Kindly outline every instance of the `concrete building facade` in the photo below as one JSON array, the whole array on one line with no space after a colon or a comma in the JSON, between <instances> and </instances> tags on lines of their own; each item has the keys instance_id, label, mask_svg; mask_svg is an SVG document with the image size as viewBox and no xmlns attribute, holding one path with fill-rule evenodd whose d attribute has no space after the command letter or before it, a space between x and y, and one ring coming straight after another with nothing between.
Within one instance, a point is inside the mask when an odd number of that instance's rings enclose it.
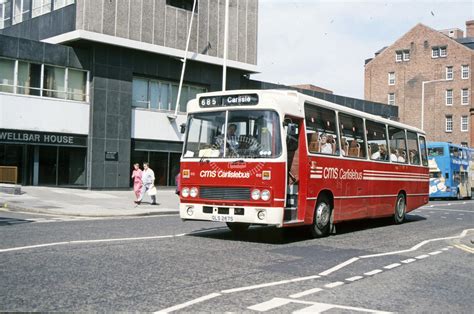
<instances>
[{"instance_id":1,"label":"concrete building facade","mask_svg":"<svg viewBox=\"0 0 474 314\"><path fill-rule=\"evenodd\" d=\"M422 127L427 133L428 141L447 141L468 146L474 146L474 103L472 97L473 83L471 71L474 65L474 21L467 21L466 26L466 36L460 29L453 29L438 31L423 25L418 24L391 45L378 51L372 59L366 60L364 94L366 99L398 106L400 121L416 127Z\"/></svg>"}]
</instances>

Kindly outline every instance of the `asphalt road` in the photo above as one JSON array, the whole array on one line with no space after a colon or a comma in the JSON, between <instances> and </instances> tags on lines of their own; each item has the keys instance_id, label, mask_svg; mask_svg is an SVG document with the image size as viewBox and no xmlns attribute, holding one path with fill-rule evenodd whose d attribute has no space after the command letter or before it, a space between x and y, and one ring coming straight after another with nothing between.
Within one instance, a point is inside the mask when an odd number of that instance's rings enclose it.
<instances>
[{"instance_id":1,"label":"asphalt road","mask_svg":"<svg viewBox=\"0 0 474 314\"><path fill-rule=\"evenodd\" d=\"M295 311L320 312L353 312L362 311L471 313L474 303L473 293L474 283L474 201L434 202L409 214L406 224L394 225L388 219L351 222L337 226L337 234L321 239L309 239L304 229L283 230L254 226L245 236L235 236L221 223L183 222L176 216L94 219L26 214L0 211L0 311L126 311L227 312L259 312L286 313Z\"/></svg>"}]
</instances>

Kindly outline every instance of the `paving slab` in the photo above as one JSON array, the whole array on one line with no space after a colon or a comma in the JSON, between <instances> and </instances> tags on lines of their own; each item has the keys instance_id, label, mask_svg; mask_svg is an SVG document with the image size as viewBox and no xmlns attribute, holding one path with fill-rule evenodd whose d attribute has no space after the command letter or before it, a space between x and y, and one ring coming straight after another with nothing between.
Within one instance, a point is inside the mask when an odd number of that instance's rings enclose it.
<instances>
[{"instance_id":1,"label":"paving slab","mask_svg":"<svg viewBox=\"0 0 474 314\"><path fill-rule=\"evenodd\" d=\"M47 187L40 187L26 186L22 188L22 195L17 195L0 192L0 207L7 210L75 216L98 217L121 216L157 215L170 214L178 214L179 200L173 189L169 188L157 188L157 205L151 205L151 201L147 195L139 206L134 203L134 194L132 190L120 191L94 191L82 189Z\"/></svg>"}]
</instances>

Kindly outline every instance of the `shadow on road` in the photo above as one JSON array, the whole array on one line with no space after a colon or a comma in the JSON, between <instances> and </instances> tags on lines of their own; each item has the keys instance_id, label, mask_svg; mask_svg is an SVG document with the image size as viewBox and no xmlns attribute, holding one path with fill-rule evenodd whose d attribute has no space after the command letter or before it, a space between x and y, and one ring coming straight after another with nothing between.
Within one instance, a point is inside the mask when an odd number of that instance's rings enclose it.
<instances>
[{"instance_id":1,"label":"shadow on road","mask_svg":"<svg viewBox=\"0 0 474 314\"><path fill-rule=\"evenodd\" d=\"M0 215L0 226L6 226L19 224L30 223L33 221L22 219L6 217L1 217Z\"/></svg>"},{"instance_id":2,"label":"shadow on road","mask_svg":"<svg viewBox=\"0 0 474 314\"><path fill-rule=\"evenodd\" d=\"M275 227L261 226L253 226L245 232L241 233L235 233L224 227L216 229L211 227L209 230L203 229L196 233L187 235L189 236L222 240L248 242L279 245L311 240L309 231L309 227L302 227L286 228L280 229ZM381 228L393 225L393 218L381 218L379 219L368 219L345 222L336 225L336 234L331 235L334 236L371 229ZM411 223L426 220L426 218L416 215L411 214L407 216L405 223Z\"/></svg>"}]
</instances>

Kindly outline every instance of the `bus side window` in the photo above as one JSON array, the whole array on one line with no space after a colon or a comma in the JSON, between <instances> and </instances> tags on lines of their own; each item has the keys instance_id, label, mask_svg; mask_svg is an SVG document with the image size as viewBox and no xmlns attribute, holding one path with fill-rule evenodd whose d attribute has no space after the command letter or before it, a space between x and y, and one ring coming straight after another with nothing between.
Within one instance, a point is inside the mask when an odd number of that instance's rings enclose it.
<instances>
[{"instance_id":1,"label":"bus side window","mask_svg":"<svg viewBox=\"0 0 474 314\"><path fill-rule=\"evenodd\" d=\"M428 166L428 159L426 150L427 146L426 145L426 141L424 136L419 136L419 142L421 155L422 163L423 166Z\"/></svg>"},{"instance_id":2,"label":"bus side window","mask_svg":"<svg viewBox=\"0 0 474 314\"><path fill-rule=\"evenodd\" d=\"M386 125L366 120L367 143L369 148L369 156L371 160L382 161L388 161L388 155L387 150L388 144L386 136Z\"/></svg>"},{"instance_id":3,"label":"bus side window","mask_svg":"<svg viewBox=\"0 0 474 314\"><path fill-rule=\"evenodd\" d=\"M336 123L336 113L332 110L327 109L316 106L315 105L305 104L306 131L308 135L311 134L308 141L309 145L309 152L331 155L338 155L339 153Z\"/></svg>"},{"instance_id":4,"label":"bus side window","mask_svg":"<svg viewBox=\"0 0 474 314\"><path fill-rule=\"evenodd\" d=\"M408 152L409 160L410 164L416 165L420 165L419 149L417 148L419 147L416 133L409 131L407 131L408 148L409 154Z\"/></svg>"}]
</instances>

